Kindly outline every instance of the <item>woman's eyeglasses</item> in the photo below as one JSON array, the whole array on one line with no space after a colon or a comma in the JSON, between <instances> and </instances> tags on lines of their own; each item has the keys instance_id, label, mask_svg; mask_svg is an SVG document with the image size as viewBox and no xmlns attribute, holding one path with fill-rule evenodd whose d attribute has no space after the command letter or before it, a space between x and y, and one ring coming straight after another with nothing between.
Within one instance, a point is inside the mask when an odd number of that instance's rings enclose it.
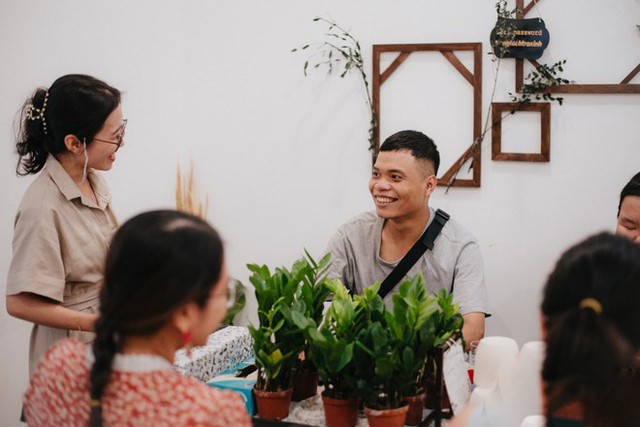
<instances>
[{"instance_id":1,"label":"woman's eyeglasses","mask_svg":"<svg viewBox=\"0 0 640 427\"><path fill-rule=\"evenodd\" d=\"M127 127L128 120L123 118L123 122L115 141L111 141L98 138L93 138L93 139L101 142L108 143L114 145L116 145L116 151L118 151L124 140L126 125Z\"/></svg>"},{"instance_id":2,"label":"woman's eyeglasses","mask_svg":"<svg viewBox=\"0 0 640 427\"><path fill-rule=\"evenodd\" d=\"M235 279L230 279L228 283L227 290L226 292L212 292L209 297L212 298L225 297L227 309L231 308L239 301L237 301L244 293L242 289L243 287L242 283Z\"/></svg>"}]
</instances>

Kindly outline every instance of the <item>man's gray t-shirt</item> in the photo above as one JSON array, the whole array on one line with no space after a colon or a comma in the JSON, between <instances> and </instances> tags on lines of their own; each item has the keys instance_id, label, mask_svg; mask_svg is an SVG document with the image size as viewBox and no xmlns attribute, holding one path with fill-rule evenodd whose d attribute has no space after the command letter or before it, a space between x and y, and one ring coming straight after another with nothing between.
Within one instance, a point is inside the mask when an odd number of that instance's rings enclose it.
<instances>
[{"instance_id":1,"label":"man's gray t-shirt","mask_svg":"<svg viewBox=\"0 0 640 427\"><path fill-rule=\"evenodd\" d=\"M451 218L446 224L436 239L433 251L427 249L405 276L412 277L422 271L428 292L435 293L444 288L449 292L453 289L454 301L459 302L461 314L480 312L489 314L487 289L484 280L482 259L478 242L467 230ZM390 263L380 259L381 232L384 221L373 212L366 212L354 218L340 227L329 242L328 249L332 254L332 264L328 276L340 279L345 285L356 293L362 293L362 289L386 278L400 260ZM429 226L435 216L434 210L430 208ZM385 303L389 305L394 289L385 298Z\"/></svg>"}]
</instances>

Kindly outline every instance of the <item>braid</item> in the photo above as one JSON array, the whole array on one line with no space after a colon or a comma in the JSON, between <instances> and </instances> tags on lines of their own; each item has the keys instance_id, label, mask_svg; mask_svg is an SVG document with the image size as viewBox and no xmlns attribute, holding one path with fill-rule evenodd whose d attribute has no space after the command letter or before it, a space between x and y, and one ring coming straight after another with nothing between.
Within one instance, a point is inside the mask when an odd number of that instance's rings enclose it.
<instances>
[{"instance_id":1,"label":"braid","mask_svg":"<svg viewBox=\"0 0 640 427\"><path fill-rule=\"evenodd\" d=\"M96 323L96 338L93 344L93 351L95 360L90 373L90 388L91 410L89 422L90 427L102 426L102 407L101 400L111 374L112 363L118 349L118 343L116 342L114 322L106 316L101 315Z\"/></svg>"}]
</instances>

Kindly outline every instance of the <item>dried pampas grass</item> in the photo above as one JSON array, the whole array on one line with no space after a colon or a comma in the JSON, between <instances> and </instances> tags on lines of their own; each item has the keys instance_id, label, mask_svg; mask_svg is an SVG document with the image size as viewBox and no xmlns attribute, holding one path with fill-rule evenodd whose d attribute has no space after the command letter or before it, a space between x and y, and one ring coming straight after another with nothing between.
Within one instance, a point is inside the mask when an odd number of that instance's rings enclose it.
<instances>
[{"instance_id":1,"label":"dried pampas grass","mask_svg":"<svg viewBox=\"0 0 640 427\"><path fill-rule=\"evenodd\" d=\"M193 176L194 170L193 165L193 161L190 161L188 172L182 174L180 166L180 162L178 162L177 169L176 200L176 207L178 211L188 213L203 219L207 219L208 211L209 198L207 194L204 203L202 203L197 196Z\"/></svg>"}]
</instances>

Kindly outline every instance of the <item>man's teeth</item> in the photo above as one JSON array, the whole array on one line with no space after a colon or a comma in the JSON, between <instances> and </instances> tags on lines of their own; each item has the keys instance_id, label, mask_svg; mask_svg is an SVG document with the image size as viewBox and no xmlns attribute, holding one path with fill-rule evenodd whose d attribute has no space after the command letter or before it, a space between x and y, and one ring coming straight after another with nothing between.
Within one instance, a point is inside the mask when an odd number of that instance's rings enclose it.
<instances>
[{"instance_id":1,"label":"man's teeth","mask_svg":"<svg viewBox=\"0 0 640 427\"><path fill-rule=\"evenodd\" d=\"M394 199L387 197L380 196L376 196L376 200L381 203L390 203L394 201Z\"/></svg>"}]
</instances>

